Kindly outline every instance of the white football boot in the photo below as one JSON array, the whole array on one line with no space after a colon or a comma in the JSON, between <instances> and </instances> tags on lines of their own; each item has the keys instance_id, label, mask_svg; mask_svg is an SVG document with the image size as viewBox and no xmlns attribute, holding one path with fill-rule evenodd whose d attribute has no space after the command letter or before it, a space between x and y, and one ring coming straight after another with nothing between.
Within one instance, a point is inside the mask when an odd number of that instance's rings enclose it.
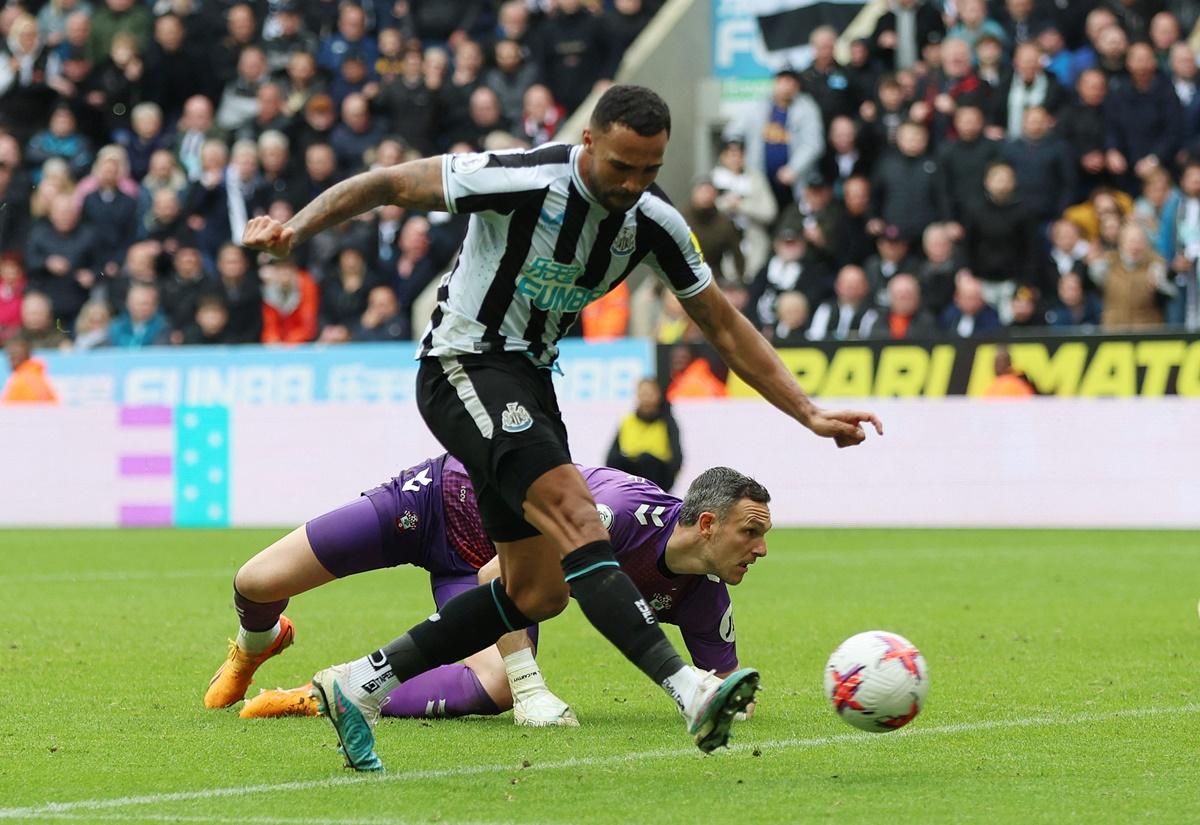
<instances>
[{"instance_id":1,"label":"white football boot","mask_svg":"<svg viewBox=\"0 0 1200 825\"><path fill-rule=\"evenodd\" d=\"M759 673L751 668L743 668L722 679L712 674L700 672L702 683L682 712L688 724L688 732L693 735L696 744L703 752L708 753L726 745L730 738L730 728L737 719L753 701L759 686Z\"/></svg>"}]
</instances>

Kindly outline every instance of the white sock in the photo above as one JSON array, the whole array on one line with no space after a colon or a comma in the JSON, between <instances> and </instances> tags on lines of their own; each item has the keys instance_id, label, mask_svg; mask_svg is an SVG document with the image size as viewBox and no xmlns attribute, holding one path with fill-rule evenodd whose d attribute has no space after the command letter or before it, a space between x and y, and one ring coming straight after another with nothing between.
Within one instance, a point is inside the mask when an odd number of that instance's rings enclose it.
<instances>
[{"instance_id":1,"label":"white sock","mask_svg":"<svg viewBox=\"0 0 1200 825\"><path fill-rule=\"evenodd\" d=\"M378 652L374 654L349 662L348 684L343 686L351 691L356 699L382 703L391 691L400 686L401 682L396 678L390 665Z\"/></svg>"},{"instance_id":2,"label":"white sock","mask_svg":"<svg viewBox=\"0 0 1200 825\"><path fill-rule=\"evenodd\" d=\"M239 627L238 635L236 640L238 647L247 652L255 654L262 653L272 646L282 629L278 620L271 629L264 631L249 631L244 628Z\"/></svg>"},{"instance_id":3,"label":"white sock","mask_svg":"<svg viewBox=\"0 0 1200 825\"><path fill-rule=\"evenodd\" d=\"M661 685L664 689L675 701L680 711L686 716L700 690L703 682L701 673L693 667L685 666L671 676L667 677Z\"/></svg>"},{"instance_id":4,"label":"white sock","mask_svg":"<svg viewBox=\"0 0 1200 825\"><path fill-rule=\"evenodd\" d=\"M510 686L515 700L546 689L545 683L531 649L525 648L505 656L503 659Z\"/></svg>"}]
</instances>

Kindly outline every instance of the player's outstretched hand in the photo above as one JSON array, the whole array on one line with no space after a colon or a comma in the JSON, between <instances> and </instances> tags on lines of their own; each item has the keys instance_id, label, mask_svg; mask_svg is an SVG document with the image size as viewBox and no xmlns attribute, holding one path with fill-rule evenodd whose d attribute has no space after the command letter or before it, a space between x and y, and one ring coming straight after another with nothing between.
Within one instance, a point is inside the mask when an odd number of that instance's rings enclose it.
<instances>
[{"instance_id":1,"label":"player's outstretched hand","mask_svg":"<svg viewBox=\"0 0 1200 825\"><path fill-rule=\"evenodd\" d=\"M809 426L816 435L833 438L839 448L854 446L864 441L867 436L862 424L871 423L878 435L883 435L882 423L876 415L868 412L843 410L839 411L818 410Z\"/></svg>"},{"instance_id":2,"label":"player's outstretched hand","mask_svg":"<svg viewBox=\"0 0 1200 825\"><path fill-rule=\"evenodd\" d=\"M295 239L295 230L268 216L259 216L248 221L245 227L242 241L244 246L251 249L267 252L276 257L286 257L291 254L293 243Z\"/></svg>"}]
</instances>

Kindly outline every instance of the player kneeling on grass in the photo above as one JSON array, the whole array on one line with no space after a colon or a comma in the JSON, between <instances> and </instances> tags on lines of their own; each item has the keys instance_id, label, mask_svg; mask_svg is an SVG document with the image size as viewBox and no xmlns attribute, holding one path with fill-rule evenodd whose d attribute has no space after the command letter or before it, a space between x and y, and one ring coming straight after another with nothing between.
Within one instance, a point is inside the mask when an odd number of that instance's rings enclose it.
<instances>
[{"instance_id":1,"label":"player kneeling on grass","mask_svg":"<svg viewBox=\"0 0 1200 825\"><path fill-rule=\"evenodd\" d=\"M228 657L213 676L203 699L207 708L225 708L243 699L258 667L293 643L294 625L283 613L289 598L342 577L409 563L429 572L434 600L438 610L449 599L480 584L478 570L495 556L495 548L483 532L469 478L458 460L445 455L415 466L350 503L307 522L249 560L235 575L234 599L240 623L237 639L231 642ZM422 674L389 695L389 714L408 717L496 714L513 707L518 726L578 725L572 710L546 688L533 656L536 628L507 634L491 647L466 659L463 663L443 666ZM242 717L305 714L312 705L305 690L267 692L242 708ZM518 688L510 692L510 678Z\"/></svg>"},{"instance_id":2,"label":"player kneeling on grass","mask_svg":"<svg viewBox=\"0 0 1200 825\"><path fill-rule=\"evenodd\" d=\"M287 598L338 576L408 562L430 570L437 607L455 593L474 584L476 567L481 581L492 581L499 571L494 549L484 536L473 490L462 466L453 457L443 456L412 468L357 501L310 522L246 563L235 580L235 596L244 625L227 661L214 678L205 702L210 706L228 706L243 696L256 667L291 643L291 624L281 614ZM682 503L648 481L608 468L581 469L622 564L659 619L679 625L697 670L726 674L738 668L731 605L726 585L739 583L752 563L767 552L764 537L770 526L767 491L751 479L728 468L713 468L696 479ZM442 666L401 683L380 703L382 715L406 717L499 713L512 705L519 725L576 724L573 712L545 687L524 631L504 636L497 645L458 664ZM310 715L317 711L306 686L288 691L265 691L245 704L242 717ZM258 655L245 649L256 637L246 629L248 612L257 615L253 626L273 625L259 635ZM269 604L250 602L242 588L252 588L258 597L279 599Z\"/></svg>"}]
</instances>

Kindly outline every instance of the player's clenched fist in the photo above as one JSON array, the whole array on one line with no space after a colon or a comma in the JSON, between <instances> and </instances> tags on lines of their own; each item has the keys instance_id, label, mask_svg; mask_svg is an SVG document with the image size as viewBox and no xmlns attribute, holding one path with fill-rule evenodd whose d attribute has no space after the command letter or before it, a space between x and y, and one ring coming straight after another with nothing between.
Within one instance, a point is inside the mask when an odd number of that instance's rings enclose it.
<instances>
[{"instance_id":1,"label":"player's clenched fist","mask_svg":"<svg viewBox=\"0 0 1200 825\"><path fill-rule=\"evenodd\" d=\"M295 239L295 230L268 216L259 216L248 221L243 233L243 245L248 248L267 252L277 257L285 257L291 254L292 246Z\"/></svg>"}]
</instances>

